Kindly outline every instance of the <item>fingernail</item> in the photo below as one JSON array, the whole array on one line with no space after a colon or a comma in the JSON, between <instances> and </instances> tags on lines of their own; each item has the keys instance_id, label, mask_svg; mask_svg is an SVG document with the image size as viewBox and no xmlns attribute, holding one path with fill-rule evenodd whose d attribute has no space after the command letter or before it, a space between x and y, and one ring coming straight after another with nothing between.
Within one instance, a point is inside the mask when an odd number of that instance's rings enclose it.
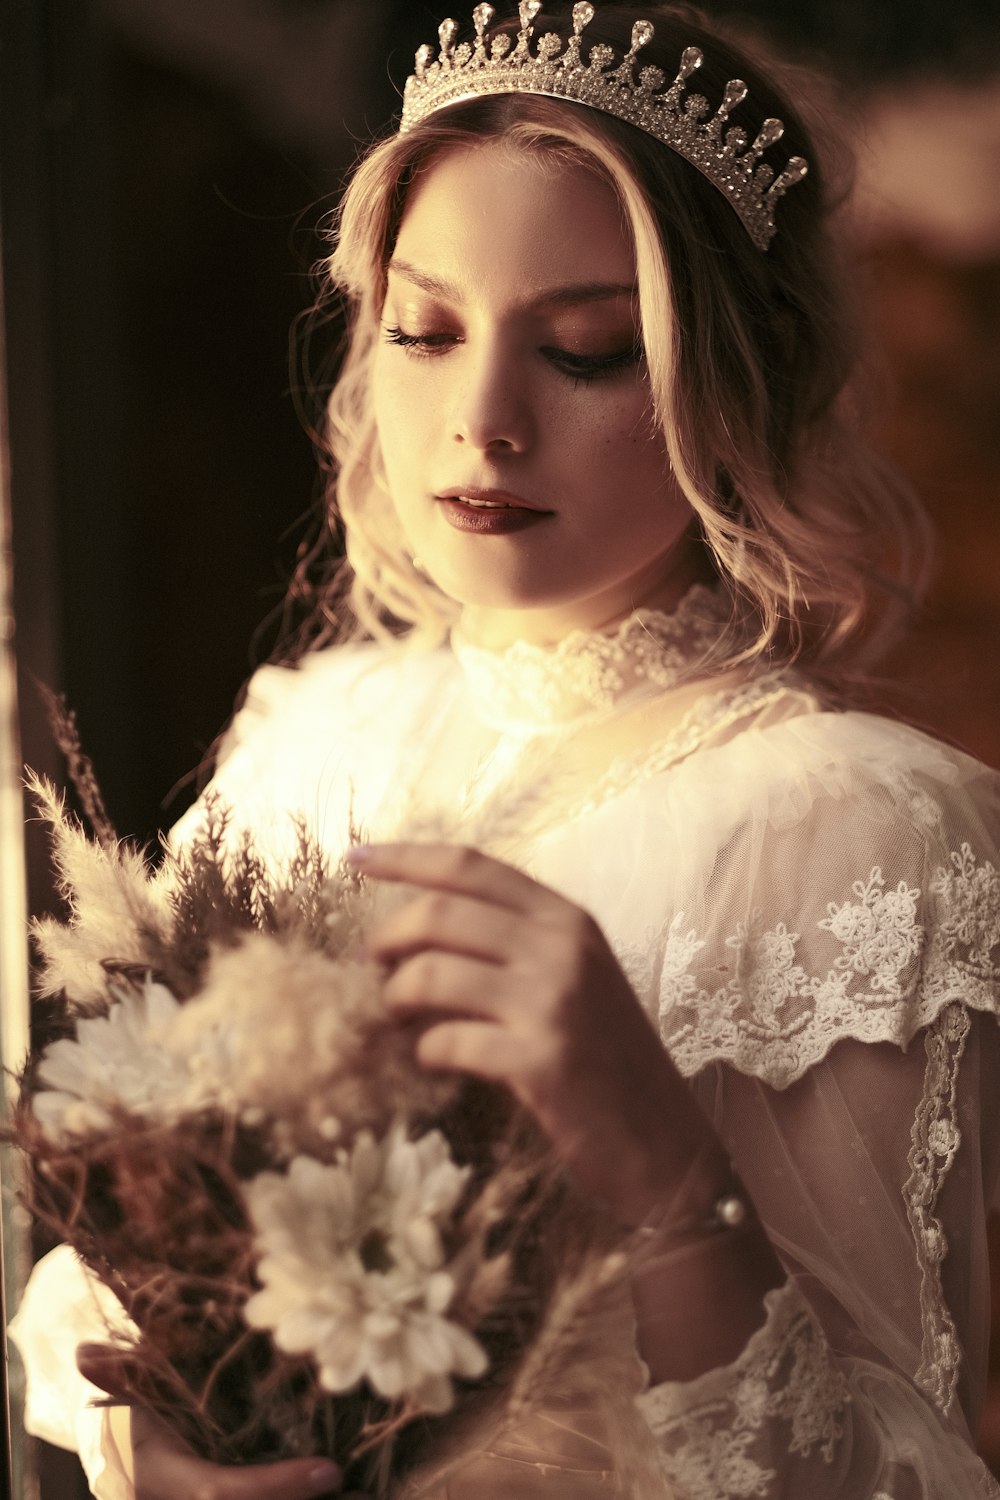
<instances>
[{"instance_id":1,"label":"fingernail","mask_svg":"<svg viewBox=\"0 0 1000 1500\"><path fill-rule=\"evenodd\" d=\"M334 1463L327 1461L323 1461L309 1469L306 1476L306 1482L314 1489L318 1495L340 1485L342 1476L339 1467Z\"/></svg>"},{"instance_id":2,"label":"fingernail","mask_svg":"<svg viewBox=\"0 0 1000 1500\"><path fill-rule=\"evenodd\" d=\"M370 845L355 845L348 850L345 857L348 863L355 865L363 864L370 858L373 851Z\"/></svg>"}]
</instances>

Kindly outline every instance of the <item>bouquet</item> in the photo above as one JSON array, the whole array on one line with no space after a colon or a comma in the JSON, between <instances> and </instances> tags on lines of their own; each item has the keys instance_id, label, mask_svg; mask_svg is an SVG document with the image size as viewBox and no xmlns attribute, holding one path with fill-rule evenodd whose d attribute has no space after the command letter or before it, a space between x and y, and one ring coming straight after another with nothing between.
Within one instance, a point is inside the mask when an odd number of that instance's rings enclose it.
<instances>
[{"instance_id":1,"label":"bouquet","mask_svg":"<svg viewBox=\"0 0 1000 1500\"><path fill-rule=\"evenodd\" d=\"M33 791L50 829L69 920L44 919L34 929L42 961L35 1012L39 1031L9 1133L30 1157L30 1206L118 1297L131 1332L108 1335L127 1351L128 1398L150 1409L197 1453L219 1463L329 1454L345 1469L345 1484L377 1497L429 1495L465 1467L502 1462L571 1473L569 1493L638 1494L638 1474L593 1423L565 1417L610 1392L618 1448L631 1446L631 1339L604 1339L609 1319L618 1327L629 1257L620 1232L562 1173L530 1118L502 1090L477 1080L422 1071L414 1061L412 1032L386 1017L378 969L363 958L363 937L380 896L345 865L332 866L302 826L295 855L280 870L270 867L217 801L205 800L200 833L155 869L141 853L113 837L92 783L83 790L98 837L90 838L49 785L35 780ZM481 1493L495 1496L502 1482L494 1474Z\"/></svg>"}]
</instances>

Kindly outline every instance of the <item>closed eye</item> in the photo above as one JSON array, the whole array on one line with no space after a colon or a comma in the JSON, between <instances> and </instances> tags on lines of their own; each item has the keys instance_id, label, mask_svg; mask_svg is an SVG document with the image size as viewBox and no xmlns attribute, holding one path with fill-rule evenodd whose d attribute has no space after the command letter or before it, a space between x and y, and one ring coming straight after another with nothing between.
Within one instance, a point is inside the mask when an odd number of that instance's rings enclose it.
<instances>
[{"instance_id":1,"label":"closed eye","mask_svg":"<svg viewBox=\"0 0 1000 1500\"><path fill-rule=\"evenodd\" d=\"M637 366L643 358L642 343L637 340L619 350L607 354L595 355L580 354L554 346L543 346L539 352L554 368L574 381L587 383L604 378L609 378L624 369ZM382 331L386 342L419 357L441 354L463 341L459 335L447 332L409 333L396 325L386 325Z\"/></svg>"},{"instance_id":2,"label":"closed eye","mask_svg":"<svg viewBox=\"0 0 1000 1500\"><path fill-rule=\"evenodd\" d=\"M605 355L582 355L551 346L542 349L543 354L555 368L577 381L588 382L612 376L622 370L638 365L643 356L642 344L637 341L624 348Z\"/></svg>"},{"instance_id":3,"label":"closed eye","mask_svg":"<svg viewBox=\"0 0 1000 1500\"><path fill-rule=\"evenodd\" d=\"M398 326L386 326L383 330L385 341L390 344L418 354L432 354L443 351L460 341L455 334L443 333L412 334L405 332Z\"/></svg>"}]
</instances>

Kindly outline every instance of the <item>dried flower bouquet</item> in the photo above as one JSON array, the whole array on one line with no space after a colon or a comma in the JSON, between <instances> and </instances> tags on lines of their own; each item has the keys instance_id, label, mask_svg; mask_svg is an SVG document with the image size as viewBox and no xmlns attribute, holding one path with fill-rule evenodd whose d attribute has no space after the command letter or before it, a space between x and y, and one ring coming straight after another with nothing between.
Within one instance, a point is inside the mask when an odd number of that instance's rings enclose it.
<instances>
[{"instance_id":1,"label":"dried flower bouquet","mask_svg":"<svg viewBox=\"0 0 1000 1500\"><path fill-rule=\"evenodd\" d=\"M36 781L33 793L49 826L70 920L45 919L34 930L42 961L38 1013L45 1023L26 1071L11 1134L30 1156L31 1207L117 1296L132 1330L112 1337L126 1349L127 1396L151 1409L201 1455L225 1464L329 1453L346 1469L345 1483L376 1496L429 1494L470 1457L542 1418L582 1388L624 1390L621 1357L596 1337L603 1311L621 1298L627 1259L614 1228L556 1167L532 1123L501 1090L473 1080L425 1073L414 1064L411 1033L386 1019L377 970L360 955L376 896L347 867L331 868L303 828L296 855L281 871L267 867L248 838L231 835L224 809L209 800L199 836L154 869L137 851L115 840L91 786L92 840L49 786ZM621 1494L611 1461L604 1459L598 1490ZM570 1493L591 1493L579 1472Z\"/></svg>"}]
</instances>

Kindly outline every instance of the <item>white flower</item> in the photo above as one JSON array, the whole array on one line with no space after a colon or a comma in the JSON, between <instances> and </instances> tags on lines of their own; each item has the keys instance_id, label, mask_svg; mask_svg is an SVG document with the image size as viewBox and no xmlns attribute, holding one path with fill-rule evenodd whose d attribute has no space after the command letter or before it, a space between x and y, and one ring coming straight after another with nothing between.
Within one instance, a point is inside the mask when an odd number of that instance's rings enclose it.
<instances>
[{"instance_id":1,"label":"white flower","mask_svg":"<svg viewBox=\"0 0 1000 1500\"><path fill-rule=\"evenodd\" d=\"M446 1139L436 1130L411 1143L397 1124L380 1143L363 1130L350 1150L340 1150L337 1165L328 1166L301 1154L291 1162L287 1175L263 1173L248 1183L246 1191L261 1256L257 1269L263 1289L249 1299L244 1312L250 1326L272 1330L276 1346L289 1353L310 1353L318 1363L320 1385L334 1393L347 1391L364 1379L386 1399L408 1398L426 1411L443 1412L453 1404L452 1374L475 1379L487 1368L486 1354L471 1333L445 1316L456 1290L445 1262L441 1233L462 1194L469 1172L452 1161Z\"/></svg>"},{"instance_id":2,"label":"white flower","mask_svg":"<svg viewBox=\"0 0 1000 1500\"><path fill-rule=\"evenodd\" d=\"M107 1130L113 1124L112 1109L118 1107L138 1115L166 1121L209 1103L208 1080L198 1081L185 1060L174 1058L165 1048L164 1039L181 1008L167 987L147 979L140 993L123 993L104 1016L78 1020L75 1039L60 1039L45 1050L38 1069L38 1080L47 1087L33 1095L33 1109L47 1135L56 1141Z\"/></svg>"}]
</instances>

